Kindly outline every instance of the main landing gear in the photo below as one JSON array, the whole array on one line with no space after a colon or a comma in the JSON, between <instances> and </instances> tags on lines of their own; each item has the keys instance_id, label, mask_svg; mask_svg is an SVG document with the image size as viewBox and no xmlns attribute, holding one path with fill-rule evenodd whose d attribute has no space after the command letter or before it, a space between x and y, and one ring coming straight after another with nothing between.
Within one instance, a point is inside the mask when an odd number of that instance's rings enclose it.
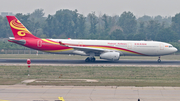
<instances>
[{"instance_id":1,"label":"main landing gear","mask_svg":"<svg viewBox=\"0 0 180 101\"><path fill-rule=\"evenodd\" d=\"M158 63L161 63L161 60L159 55Z\"/></svg>"},{"instance_id":2,"label":"main landing gear","mask_svg":"<svg viewBox=\"0 0 180 101\"><path fill-rule=\"evenodd\" d=\"M85 60L85 62L95 62L96 59L93 57L87 57Z\"/></svg>"},{"instance_id":3,"label":"main landing gear","mask_svg":"<svg viewBox=\"0 0 180 101\"><path fill-rule=\"evenodd\" d=\"M89 58L88 56L85 60L85 62L95 62L96 59L94 58L95 54L96 53L91 52L93 53L89 53Z\"/></svg>"}]
</instances>

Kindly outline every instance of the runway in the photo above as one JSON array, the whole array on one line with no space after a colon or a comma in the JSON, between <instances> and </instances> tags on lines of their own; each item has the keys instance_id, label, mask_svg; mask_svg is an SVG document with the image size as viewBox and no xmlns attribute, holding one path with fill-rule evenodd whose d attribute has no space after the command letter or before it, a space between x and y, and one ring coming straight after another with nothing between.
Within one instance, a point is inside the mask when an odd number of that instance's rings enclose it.
<instances>
[{"instance_id":1,"label":"runway","mask_svg":"<svg viewBox=\"0 0 180 101\"><path fill-rule=\"evenodd\" d=\"M0 85L0 101L58 101L58 97L63 97L65 101L138 101L139 98L140 100L141 101L180 101L180 95L179 97L180 92L180 88L178 87L127 87L103 86L81 86L83 87L75 86L36 86L16 85Z\"/></svg>"},{"instance_id":2,"label":"runway","mask_svg":"<svg viewBox=\"0 0 180 101\"><path fill-rule=\"evenodd\" d=\"M157 66L180 66L180 61L163 60L161 61L163 62L159 63L155 60L128 60L130 59L126 60L113 61L99 60L98 60L94 62L86 62L83 60L51 60L35 59L31 59L31 64L52 64L61 65L65 64L74 65L124 65L122 66L127 65L138 65L142 66L144 65L148 66L149 65L154 66L152 65ZM0 59L0 64L26 64L27 60L25 59Z\"/></svg>"}]
</instances>

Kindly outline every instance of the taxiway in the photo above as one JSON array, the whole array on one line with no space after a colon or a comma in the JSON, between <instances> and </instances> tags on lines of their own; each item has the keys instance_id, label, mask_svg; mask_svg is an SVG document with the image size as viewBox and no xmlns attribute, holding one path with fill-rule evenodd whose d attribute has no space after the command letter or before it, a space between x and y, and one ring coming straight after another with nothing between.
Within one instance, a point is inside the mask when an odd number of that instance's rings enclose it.
<instances>
[{"instance_id":1,"label":"taxiway","mask_svg":"<svg viewBox=\"0 0 180 101\"><path fill-rule=\"evenodd\" d=\"M16 85L12 85L6 86L1 85L0 88L0 100L13 101L57 101L59 97L63 97L65 101L138 101L139 98L140 100L141 101L180 101L180 95L179 97L180 91L180 87L127 87L103 86L85 86L81 87L77 86L36 86Z\"/></svg>"}]
</instances>

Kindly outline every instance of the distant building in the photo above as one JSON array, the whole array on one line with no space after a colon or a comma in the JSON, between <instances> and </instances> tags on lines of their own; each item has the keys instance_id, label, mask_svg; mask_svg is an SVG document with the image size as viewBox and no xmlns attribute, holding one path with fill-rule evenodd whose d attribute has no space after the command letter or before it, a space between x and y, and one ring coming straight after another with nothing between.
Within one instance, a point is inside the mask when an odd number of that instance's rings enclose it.
<instances>
[{"instance_id":1,"label":"distant building","mask_svg":"<svg viewBox=\"0 0 180 101\"><path fill-rule=\"evenodd\" d=\"M11 12L1 12L1 16L4 17L8 15L15 15Z\"/></svg>"}]
</instances>

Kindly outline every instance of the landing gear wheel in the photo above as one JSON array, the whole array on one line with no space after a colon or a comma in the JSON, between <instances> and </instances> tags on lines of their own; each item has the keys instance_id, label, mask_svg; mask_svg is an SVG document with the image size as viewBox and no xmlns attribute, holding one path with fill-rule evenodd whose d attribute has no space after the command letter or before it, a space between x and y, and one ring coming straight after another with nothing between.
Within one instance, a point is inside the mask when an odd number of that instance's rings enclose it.
<instances>
[{"instance_id":1,"label":"landing gear wheel","mask_svg":"<svg viewBox=\"0 0 180 101\"><path fill-rule=\"evenodd\" d=\"M158 59L158 63L161 63L161 59Z\"/></svg>"},{"instance_id":2,"label":"landing gear wheel","mask_svg":"<svg viewBox=\"0 0 180 101\"><path fill-rule=\"evenodd\" d=\"M94 58L87 57L85 60L85 62L95 62L96 59L93 57Z\"/></svg>"},{"instance_id":3,"label":"landing gear wheel","mask_svg":"<svg viewBox=\"0 0 180 101\"><path fill-rule=\"evenodd\" d=\"M96 59L93 57L92 59L91 57L91 62L95 62Z\"/></svg>"},{"instance_id":4,"label":"landing gear wheel","mask_svg":"<svg viewBox=\"0 0 180 101\"><path fill-rule=\"evenodd\" d=\"M90 58L88 56L85 60L85 62L90 62Z\"/></svg>"}]
</instances>

